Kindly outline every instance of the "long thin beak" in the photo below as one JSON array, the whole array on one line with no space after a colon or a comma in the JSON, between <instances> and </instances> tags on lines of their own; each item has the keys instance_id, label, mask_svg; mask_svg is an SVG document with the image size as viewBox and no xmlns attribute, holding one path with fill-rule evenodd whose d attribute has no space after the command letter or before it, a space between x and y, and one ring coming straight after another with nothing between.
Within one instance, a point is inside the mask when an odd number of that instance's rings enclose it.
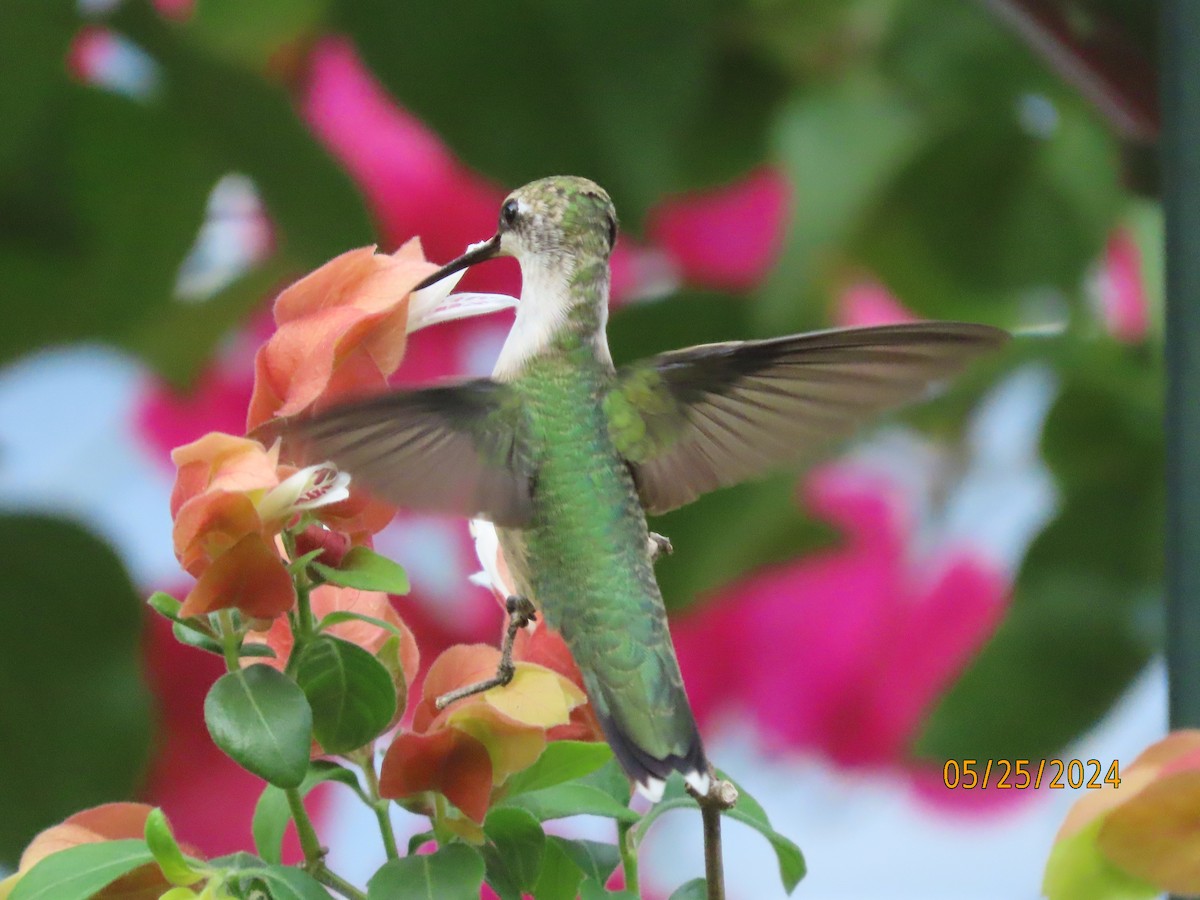
<instances>
[{"instance_id":1,"label":"long thin beak","mask_svg":"<svg viewBox=\"0 0 1200 900\"><path fill-rule=\"evenodd\" d=\"M413 290L419 290L429 286L452 274L477 263L496 257L499 253L502 236L498 233L490 239L474 246L461 256L448 263L418 284Z\"/></svg>"}]
</instances>

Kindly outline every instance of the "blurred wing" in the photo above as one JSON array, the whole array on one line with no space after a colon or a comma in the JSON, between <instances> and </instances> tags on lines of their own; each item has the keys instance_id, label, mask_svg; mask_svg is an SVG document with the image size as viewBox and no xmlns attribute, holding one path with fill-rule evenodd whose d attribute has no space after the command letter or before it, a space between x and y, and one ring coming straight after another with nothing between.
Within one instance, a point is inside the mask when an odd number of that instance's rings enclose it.
<instances>
[{"instance_id":1,"label":"blurred wing","mask_svg":"<svg viewBox=\"0 0 1200 900\"><path fill-rule=\"evenodd\" d=\"M605 405L615 443L630 464L645 509L656 515L684 505L710 490L760 475L774 467L796 462L833 439L847 435L884 409L921 397L934 383L959 373L973 359L1002 345L1009 337L1005 331L982 325L931 322L817 332L773 339L704 345L666 353L622 369Z\"/></svg>"},{"instance_id":2,"label":"blurred wing","mask_svg":"<svg viewBox=\"0 0 1200 900\"><path fill-rule=\"evenodd\" d=\"M509 527L527 523L531 507L531 465L525 449L520 408L510 388L488 379L478 379L453 385L390 394L333 408L308 419L284 421L280 428L290 455L309 464L330 460L380 499L408 509L484 518Z\"/></svg>"}]
</instances>

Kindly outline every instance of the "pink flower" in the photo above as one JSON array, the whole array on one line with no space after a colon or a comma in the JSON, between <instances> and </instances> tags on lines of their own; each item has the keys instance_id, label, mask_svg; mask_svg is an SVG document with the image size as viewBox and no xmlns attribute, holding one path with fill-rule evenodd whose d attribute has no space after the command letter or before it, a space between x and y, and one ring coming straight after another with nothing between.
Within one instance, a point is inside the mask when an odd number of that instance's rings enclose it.
<instances>
[{"instance_id":1,"label":"pink flower","mask_svg":"<svg viewBox=\"0 0 1200 900\"><path fill-rule=\"evenodd\" d=\"M1120 341L1134 343L1144 340L1149 329L1149 304L1142 276L1142 259L1140 250L1129 228L1120 227L1109 235L1095 282L1095 299L1103 322L1108 332Z\"/></svg>"},{"instance_id":2,"label":"pink flower","mask_svg":"<svg viewBox=\"0 0 1200 900\"><path fill-rule=\"evenodd\" d=\"M910 559L908 515L891 485L846 463L820 469L807 480L806 499L811 511L846 533L842 546L760 572L675 624L675 638L690 695L702 722L737 702L747 704L762 730L784 746L817 751L844 765L901 764L921 722L933 704L995 628L1007 599L1008 580L983 559L960 549L918 567Z\"/></svg>"},{"instance_id":3,"label":"pink flower","mask_svg":"<svg viewBox=\"0 0 1200 900\"><path fill-rule=\"evenodd\" d=\"M868 277L852 282L840 292L837 302L837 320L839 325L846 327L862 327L915 321L917 317L892 294L885 285Z\"/></svg>"},{"instance_id":4,"label":"pink flower","mask_svg":"<svg viewBox=\"0 0 1200 900\"><path fill-rule=\"evenodd\" d=\"M777 258L787 222L791 195L790 186L780 170L764 167L735 184L664 201L651 213L647 229L651 241L665 250L679 266L684 281L694 285L738 291L752 288L764 277Z\"/></svg>"}]
</instances>

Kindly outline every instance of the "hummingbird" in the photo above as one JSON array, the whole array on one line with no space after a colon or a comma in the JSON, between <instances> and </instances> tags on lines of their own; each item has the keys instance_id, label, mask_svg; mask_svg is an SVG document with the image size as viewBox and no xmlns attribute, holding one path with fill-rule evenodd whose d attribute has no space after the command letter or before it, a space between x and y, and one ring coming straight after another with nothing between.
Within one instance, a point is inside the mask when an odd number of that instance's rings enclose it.
<instances>
[{"instance_id":1,"label":"hummingbird","mask_svg":"<svg viewBox=\"0 0 1200 900\"><path fill-rule=\"evenodd\" d=\"M536 614L561 635L573 656L605 736L625 773L651 801L661 798L665 780L677 770L695 792L707 793L712 772L683 683L652 561L660 542L648 529L647 518L680 507L711 491L795 462L832 439L847 436L876 413L916 398L1009 338L1001 329L978 324L927 322L822 331L765 339L690 346L615 369L606 337L611 258L619 223L609 194L589 179L558 175L516 189L501 204L497 232L426 279L418 289L489 258L515 256L523 277L516 315L492 375L354 401L282 426L286 440L312 460L330 460L382 499L402 507L492 521L518 595L509 599L509 651L516 616L522 624ZM509 665L479 689L512 679Z\"/></svg>"}]
</instances>

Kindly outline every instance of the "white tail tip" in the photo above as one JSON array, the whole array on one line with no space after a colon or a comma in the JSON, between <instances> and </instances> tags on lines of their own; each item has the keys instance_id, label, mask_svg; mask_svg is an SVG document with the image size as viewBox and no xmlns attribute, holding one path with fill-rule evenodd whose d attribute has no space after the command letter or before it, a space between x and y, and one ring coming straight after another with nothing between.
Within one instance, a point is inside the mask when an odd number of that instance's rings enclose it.
<instances>
[{"instance_id":1,"label":"white tail tip","mask_svg":"<svg viewBox=\"0 0 1200 900\"><path fill-rule=\"evenodd\" d=\"M645 782L636 782L636 788L638 792L652 803L657 803L662 799L665 788L665 780L649 777Z\"/></svg>"},{"instance_id":2,"label":"white tail tip","mask_svg":"<svg viewBox=\"0 0 1200 900\"><path fill-rule=\"evenodd\" d=\"M685 783L696 793L702 796L709 794L711 786L711 780L708 774L695 770L684 774Z\"/></svg>"}]
</instances>

